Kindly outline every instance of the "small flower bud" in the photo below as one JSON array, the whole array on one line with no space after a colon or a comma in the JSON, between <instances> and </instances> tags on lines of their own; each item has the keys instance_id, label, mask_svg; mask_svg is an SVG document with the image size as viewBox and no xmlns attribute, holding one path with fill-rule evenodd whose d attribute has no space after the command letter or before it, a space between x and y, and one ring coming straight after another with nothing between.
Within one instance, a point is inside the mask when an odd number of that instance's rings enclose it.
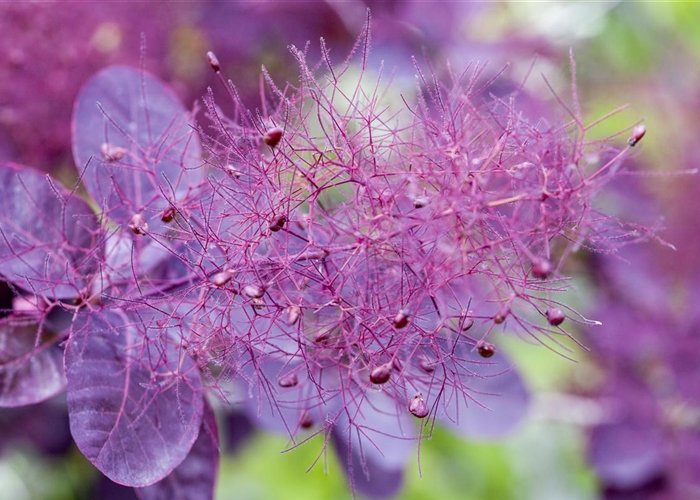
<instances>
[{"instance_id":1,"label":"small flower bud","mask_svg":"<svg viewBox=\"0 0 700 500\"><path fill-rule=\"evenodd\" d=\"M628 145L633 148L644 136L646 132L646 127L643 125L637 125L633 130L631 135L628 140Z\"/></svg>"},{"instance_id":2,"label":"small flower bud","mask_svg":"<svg viewBox=\"0 0 700 500\"><path fill-rule=\"evenodd\" d=\"M468 311L463 311L461 315L461 331L465 332L472 328L474 324L474 320L471 316L474 312L470 310Z\"/></svg>"},{"instance_id":3,"label":"small flower bud","mask_svg":"<svg viewBox=\"0 0 700 500\"><path fill-rule=\"evenodd\" d=\"M326 331L320 333L315 337L314 342L318 343L322 343L326 341L330 338L330 330L326 330Z\"/></svg>"},{"instance_id":4,"label":"small flower bud","mask_svg":"<svg viewBox=\"0 0 700 500\"><path fill-rule=\"evenodd\" d=\"M425 402L421 393L418 393L410 400L408 408L411 414L420 419L424 418L428 415L429 411L428 407Z\"/></svg>"},{"instance_id":5,"label":"small flower bud","mask_svg":"<svg viewBox=\"0 0 700 500\"><path fill-rule=\"evenodd\" d=\"M249 298L254 299L259 299L263 297L265 293L265 289L262 286L254 284L249 284L244 287L242 291L243 295Z\"/></svg>"},{"instance_id":6,"label":"small flower bud","mask_svg":"<svg viewBox=\"0 0 700 500\"><path fill-rule=\"evenodd\" d=\"M492 357L495 353L496 349L494 345L488 342L481 340L479 340L476 345L477 351L482 358L488 358Z\"/></svg>"},{"instance_id":7,"label":"small flower bud","mask_svg":"<svg viewBox=\"0 0 700 500\"><path fill-rule=\"evenodd\" d=\"M404 328L409 324L410 318L408 314L402 309L397 313L392 322L394 327L398 329Z\"/></svg>"},{"instance_id":8,"label":"small flower bud","mask_svg":"<svg viewBox=\"0 0 700 500\"><path fill-rule=\"evenodd\" d=\"M219 61L215 54L211 51L209 51L206 55L208 63L209 63L212 68L216 73L220 72L221 69Z\"/></svg>"},{"instance_id":9,"label":"small flower bud","mask_svg":"<svg viewBox=\"0 0 700 500\"><path fill-rule=\"evenodd\" d=\"M435 363L427 358L426 356L421 356L419 360L419 367L426 373L433 373L435 370Z\"/></svg>"},{"instance_id":10,"label":"small flower bud","mask_svg":"<svg viewBox=\"0 0 700 500\"><path fill-rule=\"evenodd\" d=\"M251 301L252 307L257 310L261 310L264 309L264 303L263 299L259 298L252 298Z\"/></svg>"},{"instance_id":11,"label":"small flower bud","mask_svg":"<svg viewBox=\"0 0 700 500\"><path fill-rule=\"evenodd\" d=\"M161 216L161 221L167 223L171 222L174 218L176 213L176 211L174 207L168 207L168 208L164 210Z\"/></svg>"},{"instance_id":12,"label":"small flower bud","mask_svg":"<svg viewBox=\"0 0 700 500\"><path fill-rule=\"evenodd\" d=\"M241 178L242 172L234 166L230 164L227 164L224 168L224 169L229 176L235 179Z\"/></svg>"},{"instance_id":13,"label":"small flower bud","mask_svg":"<svg viewBox=\"0 0 700 500\"><path fill-rule=\"evenodd\" d=\"M286 223L287 219L284 215L279 215L272 219L273 220L269 223L269 227L270 231L274 232L278 232L279 231L283 228Z\"/></svg>"},{"instance_id":14,"label":"small flower bud","mask_svg":"<svg viewBox=\"0 0 700 500\"><path fill-rule=\"evenodd\" d=\"M125 148L112 145L108 143L102 143L100 150L104 159L109 162L114 162L119 160L128 152Z\"/></svg>"},{"instance_id":15,"label":"small flower bud","mask_svg":"<svg viewBox=\"0 0 700 500\"><path fill-rule=\"evenodd\" d=\"M416 209L424 208L426 206L430 203L430 199L428 197L424 196L419 196L414 199L413 204Z\"/></svg>"},{"instance_id":16,"label":"small flower bud","mask_svg":"<svg viewBox=\"0 0 700 500\"><path fill-rule=\"evenodd\" d=\"M557 326L563 323L566 317L563 311L557 308L550 308L544 313L550 325Z\"/></svg>"},{"instance_id":17,"label":"small flower bud","mask_svg":"<svg viewBox=\"0 0 700 500\"><path fill-rule=\"evenodd\" d=\"M554 270L554 266L552 262L547 259L541 258L534 261L533 260L531 273L534 278L543 280L548 278Z\"/></svg>"},{"instance_id":18,"label":"small flower bud","mask_svg":"<svg viewBox=\"0 0 700 500\"><path fill-rule=\"evenodd\" d=\"M391 373L392 367L392 363L386 363L376 367L371 371L370 376L370 381L375 384L384 384L389 381Z\"/></svg>"},{"instance_id":19,"label":"small flower bud","mask_svg":"<svg viewBox=\"0 0 700 500\"><path fill-rule=\"evenodd\" d=\"M211 280L214 285L218 287L222 287L226 285L233 277L236 272L232 269L227 269L224 271L220 272L213 275Z\"/></svg>"},{"instance_id":20,"label":"small flower bud","mask_svg":"<svg viewBox=\"0 0 700 500\"><path fill-rule=\"evenodd\" d=\"M285 388L295 387L298 383L298 378L296 373L290 373L286 375L279 378L278 381L279 386Z\"/></svg>"},{"instance_id":21,"label":"small flower bud","mask_svg":"<svg viewBox=\"0 0 700 500\"><path fill-rule=\"evenodd\" d=\"M314 425L314 421L312 417L309 412L305 411L302 415L299 422L300 427L304 429L308 429L312 427Z\"/></svg>"},{"instance_id":22,"label":"small flower bud","mask_svg":"<svg viewBox=\"0 0 700 500\"><path fill-rule=\"evenodd\" d=\"M139 235L145 235L148 230L148 225L142 215L137 213L133 215L130 222L128 226L134 234Z\"/></svg>"},{"instance_id":23,"label":"small flower bud","mask_svg":"<svg viewBox=\"0 0 700 500\"><path fill-rule=\"evenodd\" d=\"M493 319L494 323L498 324L502 324L506 319L510 311L508 307L505 307L499 311Z\"/></svg>"},{"instance_id":24,"label":"small flower bud","mask_svg":"<svg viewBox=\"0 0 700 500\"><path fill-rule=\"evenodd\" d=\"M301 309L297 306L289 306L286 311L286 316L285 321L288 326L292 326L297 323L300 317L301 313Z\"/></svg>"},{"instance_id":25,"label":"small flower bud","mask_svg":"<svg viewBox=\"0 0 700 500\"><path fill-rule=\"evenodd\" d=\"M263 140L265 144L272 148L274 148L280 141L283 135L283 130L279 127L272 127L265 132L263 136Z\"/></svg>"}]
</instances>

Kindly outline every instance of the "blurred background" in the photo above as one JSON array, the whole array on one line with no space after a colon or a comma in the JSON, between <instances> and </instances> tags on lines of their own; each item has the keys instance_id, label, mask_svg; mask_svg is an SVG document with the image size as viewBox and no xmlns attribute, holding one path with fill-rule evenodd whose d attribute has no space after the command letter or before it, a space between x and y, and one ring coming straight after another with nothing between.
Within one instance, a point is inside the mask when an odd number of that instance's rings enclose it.
<instances>
[{"instance_id":1,"label":"blurred background","mask_svg":"<svg viewBox=\"0 0 700 500\"><path fill-rule=\"evenodd\" d=\"M583 252L573 257L567 270L577 283L566 299L585 316L602 322L602 326L572 332L585 348L572 345L574 362L516 337L506 347L521 368L536 399L526 423L508 439L498 442L467 442L438 427L416 455L399 498L501 500L700 499L700 193L700 176L688 173L700 166L700 4L693 2L575 2L261 1L247 2L0 2L0 158L51 172L68 182L76 175L70 152L72 104L81 86L95 71L114 63L141 65L171 84L186 105L195 105L211 85L223 108L227 98L203 55L210 49L217 54L226 77L234 82L245 102L254 108L260 104L260 66L264 65L277 82L295 81L296 66L286 47L310 42L308 61L319 56L318 38L324 37L335 61L345 59L371 8L373 57L410 88L414 72L411 55L440 75L448 65L458 71L471 61L488 61L493 72L510 63L503 85L519 80L535 62L526 87L531 95L547 103L553 100L541 77L542 73L567 102L571 101L569 51L575 53L578 93L588 124L627 103L629 107L592 129L590 138L606 138L643 120L649 131L601 202L624 218L655 229L657 234L613 257ZM102 479L71 443L63 401L59 398L33 407L0 410L0 500L133 499L133 492ZM318 438L287 453L287 439L257 431L243 415L230 414L222 426L225 439L217 493L217 499L352 499L337 459Z\"/></svg>"}]
</instances>

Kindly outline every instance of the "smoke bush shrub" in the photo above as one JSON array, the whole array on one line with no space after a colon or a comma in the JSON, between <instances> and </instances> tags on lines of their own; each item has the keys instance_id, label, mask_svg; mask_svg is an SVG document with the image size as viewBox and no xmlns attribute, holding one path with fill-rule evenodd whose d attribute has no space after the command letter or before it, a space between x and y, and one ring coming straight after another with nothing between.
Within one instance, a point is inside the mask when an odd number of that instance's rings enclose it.
<instances>
[{"instance_id":1,"label":"smoke bush shrub","mask_svg":"<svg viewBox=\"0 0 700 500\"><path fill-rule=\"evenodd\" d=\"M365 29L349 59L335 66L322 40L322 62L310 67L302 50L291 48L301 70L298 85L279 86L264 72L270 96L256 112L246 109L227 82L231 102L215 103L211 93L203 99L210 128L195 128L193 117L155 76L123 66L108 67L84 85L74 108L73 152L86 198L25 167L0 165L5 187L0 222L0 271L15 295L2 324L1 402L5 407L33 404L66 390L72 435L83 454L112 481L136 487L141 498L171 498L176 489L183 498L211 498L219 453L210 395L241 406L263 426L288 433L292 447L318 433L337 450L353 489L374 497L392 496L401 486L403 470L419 440L434 419L471 438L495 438L513 429L525 414L530 397L516 369L498 346L499 332L514 332L561 351L567 322L591 323L556 298L569 282L560 272L567 255L584 246L608 253L641 233L595 209L594 196L617 171L632 142L620 152L604 142L588 142L574 87L572 105L557 96L565 118L553 121L533 120L519 110L520 90L504 97L489 94L483 65L475 64L443 81L416 68L416 99L396 110L383 99L395 89L368 71L369 29ZM218 74L222 65L210 52L209 63Z\"/></svg>"}]
</instances>

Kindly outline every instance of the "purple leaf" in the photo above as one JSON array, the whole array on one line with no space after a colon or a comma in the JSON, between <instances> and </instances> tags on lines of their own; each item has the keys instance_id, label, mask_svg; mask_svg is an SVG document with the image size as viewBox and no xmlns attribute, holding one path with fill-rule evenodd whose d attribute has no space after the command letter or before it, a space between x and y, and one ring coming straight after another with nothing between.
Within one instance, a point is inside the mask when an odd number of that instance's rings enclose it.
<instances>
[{"instance_id":1,"label":"purple leaf","mask_svg":"<svg viewBox=\"0 0 700 500\"><path fill-rule=\"evenodd\" d=\"M186 459L168 476L155 484L136 490L137 496L142 500L188 500L192 499L203 500L212 499L214 495L215 483L218 469L219 455L218 436L215 415L210 405L205 403L201 426L198 437Z\"/></svg>"},{"instance_id":2,"label":"purple leaf","mask_svg":"<svg viewBox=\"0 0 700 500\"><path fill-rule=\"evenodd\" d=\"M9 316L0 320L0 407L13 407L31 405L45 400L63 391L67 385L63 367L63 350L57 345L63 338L45 329L41 332L37 323L32 320L14 316Z\"/></svg>"},{"instance_id":3,"label":"purple leaf","mask_svg":"<svg viewBox=\"0 0 700 500\"><path fill-rule=\"evenodd\" d=\"M74 441L70 433L67 409L65 402L65 397L63 394L40 403L24 407L0 410L0 453L13 448L24 448L28 446L45 456L57 458L63 458L74 449Z\"/></svg>"},{"instance_id":4,"label":"purple leaf","mask_svg":"<svg viewBox=\"0 0 700 500\"><path fill-rule=\"evenodd\" d=\"M100 72L87 82L79 94L73 113L73 155L79 169L85 168L83 179L89 192L110 218L121 225L126 225L135 214L141 214L151 230L167 227L161 216L162 212L171 205L176 205L201 176L201 148L197 134L192 129L191 117L171 90L153 75L125 66L112 66Z\"/></svg>"},{"instance_id":5,"label":"purple leaf","mask_svg":"<svg viewBox=\"0 0 700 500\"><path fill-rule=\"evenodd\" d=\"M74 194L68 192L45 175L31 169L14 164L0 163L0 184L3 188L0 204L0 271L7 280L25 289L51 297L64 298L74 298L86 284L86 279L95 269L94 250L98 220L89 205Z\"/></svg>"},{"instance_id":6,"label":"purple leaf","mask_svg":"<svg viewBox=\"0 0 700 500\"><path fill-rule=\"evenodd\" d=\"M502 351L498 351L487 362L474 353L469 352L461 355L467 360L447 364L447 369L453 374L445 378L443 366L439 366L431 383L431 387L422 390L427 402L431 406L434 395L440 392L440 400L436 415L439 420L466 438L480 440L496 439L511 433L522 423L528 412L530 401L529 393L518 371ZM442 384L443 380L448 381L443 388Z\"/></svg>"},{"instance_id":7,"label":"purple leaf","mask_svg":"<svg viewBox=\"0 0 700 500\"><path fill-rule=\"evenodd\" d=\"M332 441L353 490L371 498L390 498L395 496L402 486L404 469L414 450L416 437L415 424L404 408L397 408L395 401L381 393L367 392L358 404L353 401L339 416L331 433Z\"/></svg>"},{"instance_id":8,"label":"purple leaf","mask_svg":"<svg viewBox=\"0 0 700 500\"><path fill-rule=\"evenodd\" d=\"M72 433L80 450L100 471L117 483L139 487L150 485L164 478L185 459L198 435L202 419L203 406L201 380L193 360L163 340L153 341L146 337L142 320L133 321L122 311L101 311L77 318L65 355L66 374L68 382L68 406ZM162 338L168 332L159 332Z\"/></svg>"},{"instance_id":9,"label":"purple leaf","mask_svg":"<svg viewBox=\"0 0 700 500\"><path fill-rule=\"evenodd\" d=\"M589 449L589 459L602 481L606 486L624 489L631 489L642 486L665 473L665 467L663 454L664 442L656 422L635 422L630 420L602 425L595 428L592 433Z\"/></svg>"},{"instance_id":10,"label":"purple leaf","mask_svg":"<svg viewBox=\"0 0 700 500\"><path fill-rule=\"evenodd\" d=\"M288 434L292 440L296 440L298 435L306 430L315 430L324 425L326 413L337 413L339 403L337 394L329 393L321 397L316 386L310 378L305 366L279 359L268 358L264 360L256 360L255 372L252 365L248 365L241 371L249 380L248 384L242 381L242 385L248 385L244 409L249 418L259 427L271 432ZM295 382L291 384L284 382L292 376ZM324 375L316 374L317 378Z\"/></svg>"},{"instance_id":11,"label":"purple leaf","mask_svg":"<svg viewBox=\"0 0 700 500\"><path fill-rule=\"evenodd\" d=\"M226 452L232 455L236 453L252 438L255 428L252 420L246 416L243 412L232 410L227 410L224 419L225 426L224 430L225 444L225 448Z\"/></svg>"}]
</instances>

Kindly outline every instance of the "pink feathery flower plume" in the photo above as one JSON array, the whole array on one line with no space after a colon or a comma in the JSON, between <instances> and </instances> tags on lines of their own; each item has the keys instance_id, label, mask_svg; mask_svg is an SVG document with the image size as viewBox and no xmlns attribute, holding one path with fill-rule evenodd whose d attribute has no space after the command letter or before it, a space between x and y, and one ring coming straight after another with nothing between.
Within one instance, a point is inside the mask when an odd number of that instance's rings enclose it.
<instances>
[{"instance_id":1,"label":"pink feathery flower plume","mask_svg":"<svg viewBox=\"0 0 700 500\"><path fill-rule=\"evenodd\" d=\"M244 108L233 86L224 81L232 102L215 103L211 94L204 99L209 126L198 128L169 89L148 73L121 66L104 69L83 86L74 110L73 151L89 201L28 169L5 163L0 169L5 189L0 220L0 272L13 289L15 306L0 328L3 338L23 339L4 350L2 403L6 406L30 405L67 389L71 431L80 451L113 481L136 487L144 499L179 487L200 499L212 496L218 449L213 411L205 392L242 406L264 426L286 431L293 446L318 433L337 450L353 488L373 497L389 497L400 489L404 468L431 421L438 421L471 438L495 438L515 428L526 412L529 396L517 371L498 345L503 332L524 335L561 353L567 321L592 324L558 298L569 282L561 273L565 258L581 247L612 253L619 245L645 236L595 208L595 195L620 169L623 158L645 132L637 127L626 148L616 152L609 141L589 141L574 90L572 105L553 93L565 115L561 120L532 119L518 108L523 92L492 96L484 65L473 64L461 73L449 73L447 84L416 66L415 99L395 92L394 84L368 68L370 33L368 24L347 61L335 66L322 39L320 65L307 64L304 50L290 48L300 67L299 82L280 87L263 71L270 97L257 112ZM220 75L221 63L209 52L210 66Z\"/></svg>"}]
</instances>

